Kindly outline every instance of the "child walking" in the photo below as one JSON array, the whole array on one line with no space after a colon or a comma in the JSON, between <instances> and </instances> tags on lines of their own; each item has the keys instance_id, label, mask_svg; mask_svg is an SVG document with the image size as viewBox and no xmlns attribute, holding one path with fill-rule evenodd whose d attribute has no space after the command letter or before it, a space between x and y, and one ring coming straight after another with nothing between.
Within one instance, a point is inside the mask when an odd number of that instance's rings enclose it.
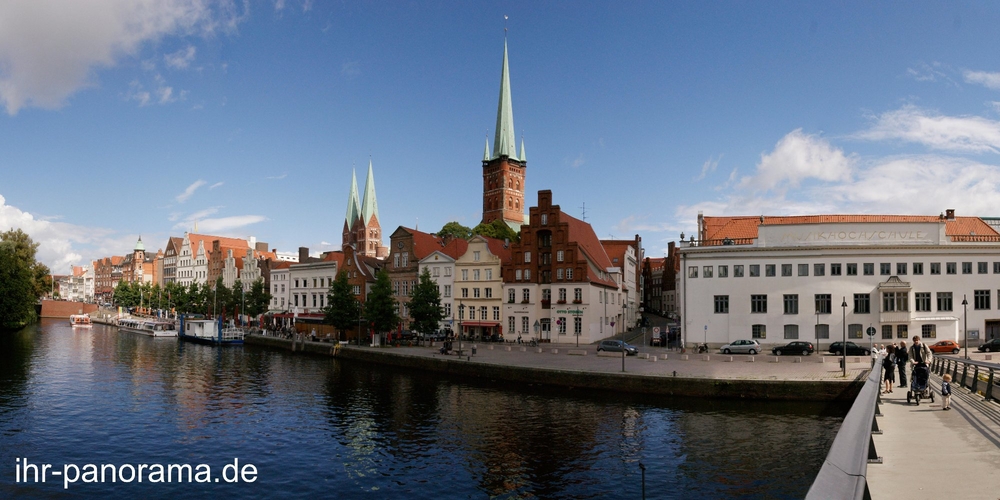
<instances>
[{"instance_id":1,"label":"child walking","mask_svg":"<svg viewBox=\"0 0 1000 500\"><path fill-rule=\"evenodd\" d=\"M950 410L951 388L950 381L951 383L952 378L950 374L944 374L942 377L943 382L942 383L941 391L942 397L942 404L943 410Z\"/></svg>"}]
</instances>

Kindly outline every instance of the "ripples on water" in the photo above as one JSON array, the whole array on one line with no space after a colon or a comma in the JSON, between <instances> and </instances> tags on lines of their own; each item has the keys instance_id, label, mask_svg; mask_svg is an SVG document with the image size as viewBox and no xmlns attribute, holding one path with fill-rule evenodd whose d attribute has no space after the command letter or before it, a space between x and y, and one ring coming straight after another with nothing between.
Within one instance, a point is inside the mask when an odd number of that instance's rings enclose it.
<instances>
[{"instance_id":1,"label":"ripples on water","mask_svg":"<svg viewBox=\"0 0 1000 500\"><path fill-rule=\"evenodd\" d=\"M231 496L442 499L447 498L641 498L640 462L646 466L646 498L802 498L821 464L846 409L817 404L674 399L459 379L250 347L217 348L129 334L96 324L92 330L73 330L63 321L47 320L16 334L0 336L0 497L62 497L62 483L14 484L15 457L28 457L32 463L75 464L208 463L216 476L234 458L257 465L258 479L254 484L70 484L69 496L166 498Z\"/></svg>"}]
</instances>

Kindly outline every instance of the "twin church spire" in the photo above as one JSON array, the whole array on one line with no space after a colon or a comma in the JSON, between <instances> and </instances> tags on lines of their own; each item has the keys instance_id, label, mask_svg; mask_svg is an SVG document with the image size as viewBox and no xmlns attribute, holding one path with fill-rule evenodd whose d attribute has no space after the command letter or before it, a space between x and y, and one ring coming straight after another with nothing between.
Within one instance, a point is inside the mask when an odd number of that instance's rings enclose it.
<instances>
[{"instance_id":1,"label":"twin church spire","mask_svg":"<svg viewBox=\"0 0 1000 500\"><path fill-rule=\"evenodd\" d=\"M388 254L388 248L382 244L378 209L376 197L372 163L370 159L363 197L359 200L356 177L356 173L352 170L352 177L348 204L343 233L343 246L353 245L358 253L375 257L383 257Z\"/></svg>"}]
</instances>

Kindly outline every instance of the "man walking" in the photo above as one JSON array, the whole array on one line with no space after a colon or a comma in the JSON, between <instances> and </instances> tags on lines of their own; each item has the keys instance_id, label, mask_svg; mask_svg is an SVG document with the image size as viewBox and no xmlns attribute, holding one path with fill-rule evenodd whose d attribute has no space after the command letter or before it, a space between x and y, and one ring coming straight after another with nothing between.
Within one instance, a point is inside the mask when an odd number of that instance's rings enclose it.
<instances>
[{"instance_id":1,"label":"man walking","mask_svg":"<svg viewBox=\"0 0 1000 500\"><path fill-rule=\"evenodd\" d=\"M911 362L915 364L930 364L932 359L932 353L929 348L920 342L920 337L915 335L912 339L913 340L913 344L908 351L908 355Z\"/></svg>"},{"instance_id":2,"label":"man walking","mask_svg":"<svg viewBox=\"0 0 1000 500\"><path fill-rule=\"evenodd\" d=\"M904 341L899 341L899 348L895 351L896 357L896 361L899 373L899 388L906 388L906 365L908 361L907 347Z\"/></svg>"}]
</instances>

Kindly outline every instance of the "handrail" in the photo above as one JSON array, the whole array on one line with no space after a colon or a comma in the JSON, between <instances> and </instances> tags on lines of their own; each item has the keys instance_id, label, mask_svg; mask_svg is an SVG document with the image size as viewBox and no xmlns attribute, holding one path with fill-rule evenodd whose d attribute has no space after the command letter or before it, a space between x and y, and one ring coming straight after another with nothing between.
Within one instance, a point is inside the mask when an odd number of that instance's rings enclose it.
<instances>
[{"instance_id":1,"label":"handrail","mask_svg":"<svg viewBox=\"0 0 1000 500\"><path fill-rule=\"evenodd\" d=\"M880 433L875 418L879 414L878 409L882 355L879 355L852 406L845 418L834 440L822 467L807 494L806 500L837 499L861 499L870 498L866 476L868 463L881 463L881 458L876 454L872 433Z\"/></svg>"},{"instance_id":2,"label":"handrail","mask_svg":"<svg viewBox=\"0 0 1000 500\"><path fill-rule=\"evenodd\" d=\"M963 388L967 388L972 392L977 394L980 390L980 373L986 378L986 386L982 389L984 397L987 401L992 400L1000 401L1000 393L993 392L997 382L997 375L1000 371L1000 364L978 361L950 356L935 356L932 361L931 366L932 371L938 375L951 374L953 384ZM959 373L959 365L962 365L961 377ZM973 367L970 379L969 367Z\"/></svg>"}]
</instances>

